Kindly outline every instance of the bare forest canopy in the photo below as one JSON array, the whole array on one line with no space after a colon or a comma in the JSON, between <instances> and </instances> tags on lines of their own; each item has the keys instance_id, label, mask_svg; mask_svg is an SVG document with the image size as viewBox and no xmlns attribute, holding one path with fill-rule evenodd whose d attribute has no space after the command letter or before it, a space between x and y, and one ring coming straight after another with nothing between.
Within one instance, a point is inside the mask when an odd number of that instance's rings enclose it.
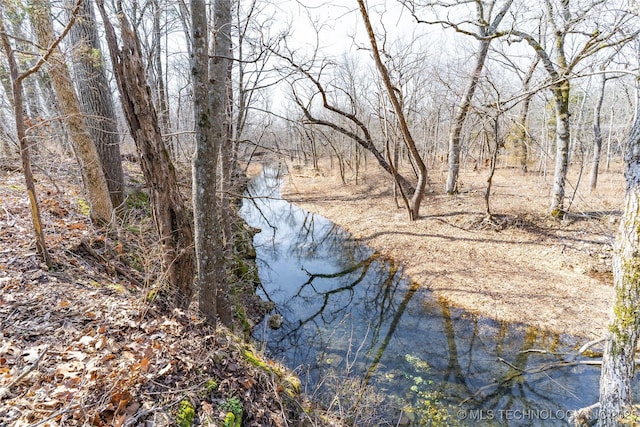
<instances>
[{"instance_id":1,"label":"bare forest canopy","mask_svg":"<svg viewBox=\"0 0 640 427\"><path fill-rule=\"evenodd\" d=\"M557 159L589 168L593 163L596 144L605 167L621 155L623 142L630 125L636 98L634 84L637 16L627 1L526 1L438 2L400 0L368 2L368 12L381 57L420 157L424 160L434 190L456 191L455 175L443 183L437 171L489 165L497 143L498 166L554 173ZM241 160L268 153L314 162L321 156L335 156L346 169L355 169L363 152L389 171L415 165L400 124L375 63L357 2L243 0L234 2L230 35L233 49L231 65L233 144ZM191 43L191 18L185 2L161 0L120 2L139 39L146 74L166 144L175 161L189 162L193 151L193 88L190 69ZM48 69L44 66L24 79L26 127L33 146L53 156L71 149ZM46 52L27 15L27 2L11 1L4 6L5 29L25 71L35 65ZM59 46L78 85L89 78L71 63L81 56L98 63L104 60L110 91L117 91L99 16L100 46L86 47L73 37L64 37ZM6 155L16 151L18 144L12 119L13 100L7 60L4 56L0 65L1 148ZM50 1L53 29L60 34L73 8L73 1ZM115 107L122 153L133 154L134 150L120 106ZM416 183L405 169L400 179L409 194ZM88 89L76 87L80 100L85 99ZM107 11L115 17L114 3L106 2Z\"/></svg>"}]
</instances>

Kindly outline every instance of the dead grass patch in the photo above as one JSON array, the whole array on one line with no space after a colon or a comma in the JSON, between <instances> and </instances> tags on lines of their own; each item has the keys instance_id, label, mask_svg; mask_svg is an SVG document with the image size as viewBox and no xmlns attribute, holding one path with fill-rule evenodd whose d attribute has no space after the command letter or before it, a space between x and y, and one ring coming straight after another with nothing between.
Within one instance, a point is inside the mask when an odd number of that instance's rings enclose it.
<instances>
[{"instance_id":1,"label":"dead grass patch","mask_svg":"<svg viewBox=\"0 0 640 427\"><path fill-rule=\"evenodd\" d=\"M486 224L483 194L486 183L486 171L465 172L461 175L462 191L454 197L442 194L443 183L432 171L432 187L422 206L420 220L408 222L405 210L396 206L388 178L371 165L359 178L358 186L350 181L344 186L337 175L327 168L316 171L293 167L282 192L286 198L308 210L323 215L343 227L372 248L401 263L410 277L456 305L502 321L518 322L590 338L597 337L605 333L612 296L611 249L621 209L624 187L621 169L601 173L598 189L589 193L585 177L575 193L578 174L570 175L567 190L567 204L571 211L562 222L554 220L547 214L552 177L532 173L524 174L514 169L501 169L496 172L491 200L494 224Z\"/></svg>"}]
</instances>

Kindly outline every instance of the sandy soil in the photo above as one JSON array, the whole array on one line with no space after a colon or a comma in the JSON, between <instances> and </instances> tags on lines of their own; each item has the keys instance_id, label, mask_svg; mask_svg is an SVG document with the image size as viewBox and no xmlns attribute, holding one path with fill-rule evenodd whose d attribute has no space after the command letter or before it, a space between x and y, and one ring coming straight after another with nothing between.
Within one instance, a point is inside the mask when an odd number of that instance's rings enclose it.
<instances>
[{"instance_id":1,"label":"sandy soil","mask_svg":"<svg viewBox=\"0 0 640 427\"><path fill-rule=\"evenodd\" d=\"M484 222L485 208L483 196L488 171L466 172L461 175L462 190L456 197L442 194L443 172L431 173L432 189L422 206L420 220L411 223L404 209L396 207L388 179L372 165L359 178L357 186L352 176L344 186L335 172L326 168L316 171L293 165L283 193L286 198L307 210L321 214L342 226L375 250L402 263L411 278L457 306L500 320L522 322L543 328L590 338L601 337L606 330L613 293L611 267L612 246L621 209L624 185L621 167L601 173L598 190L589 193L587 178L583 177L577 193L572 199L578 176L570 176L567 200L571 213L562 221L554 220L547 214L552 177L531 173L525 175L513 169L497 170L490 204L498 226L492 226Z\"/></svg>"}]
</instances>

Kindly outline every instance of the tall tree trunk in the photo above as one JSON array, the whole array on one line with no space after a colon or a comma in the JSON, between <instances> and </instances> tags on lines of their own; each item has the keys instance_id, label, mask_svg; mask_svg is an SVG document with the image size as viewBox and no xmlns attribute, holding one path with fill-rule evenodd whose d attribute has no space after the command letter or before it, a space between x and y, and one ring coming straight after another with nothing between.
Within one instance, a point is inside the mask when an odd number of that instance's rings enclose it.
<instances>
[{"instance_id":1,"label":"tall tree trunk","mask_svg":"<svg viewBox=\"0 0 640 427\"><path fill-rule=\"evenodd\" d=\"M550 211L552 216L556 218L561 218L564 214L564 203L566 180L568 169L570 134L569 101L570 84L568 79L565 79L553 90L555 103L556 131L556 150L554 176Z\"/></svg>"},{"instance_id":2,"label":"tall tree trunk","mask_svg":"<svg viewBox=\"0 0 640 427\"><path fill-rule=\"evenodd\" d=\"M191 0L192 23L194 91L194 107L196 127L196 146L193 165L194 218L196 233L196 256L198 267L198 286L200 293L200 309L213 324L218 316L223 324L230 325L232 320L225 269L220 200L216 192L221 186L218 178L219 160L222 145L228 141L227 90L230 44L229 34L230 20L230 1L215 1L213 7L213 40L209 41L208 14L203 0ZM196 96L199 92L209 96Z\"/></svg>"},{"instance_id":3,"label":"tall tree trunk","mask_svg":"<svg viewBox=\"0 0 640 427\"><path fill-rule=\"evenodd\" d=\"M457 190L457 183L460 165L461 137L462 129L470 108L472 99L482 72L489 48L490 44L490 39L485 39L480 41L480 48L476 56L476 63L472 74L468 83L454 119L449 141L448 166L448 172L445 191L449 194L454 194Z\"/></svg>"},{"instance_id":4,"label":"tall tree trunk","mask_svg":"<svg viewBox=\"0 0 640 427\"><path fill-rule=\"evenodd\" d=\"M69 33L70 42L74 46L73 61L73 67L81 105L91 138L95 143L107 183L112 204L116 208L122 207L124 200L124 177L120 152L119 137L113 99L106 74L105 65L101 49L95 14L92 0L83 0L79 13L79 18Z\"/></svg>"},{"instance_id":5,"label":"tall tree trunk","mask_svg":"<svg viewBox=\"0 0 640 427\"><path fill-rule=\"evenodd\" d=\"M602 148L603 136L602 138L601 122L602 108L605 92L607 78L605 72L601 76L600 89L597 102L594 111L594 121L593 125L594 139L593 153L590 177L590 190L592 191L596 190Z\"/></svg>"},{"instance_id":6,"label":"tall tree trunk","mask_svg":"<svg viewBox=\"0 0 640 427\"><path fill-rule=\"evenodd\" d=\"M120 93L120 97L130 131L137 148L153 208L155 224L158 231L163 251L163 267L171 296L175 305L182 308L188 308L193 292L193 280L195 265L193 249L193 233L191 223L186 211L183 198L179 191L175 171L163 142L156 111L152 100L150 87L147 83L138 39L123 11L118 11L123 48L119 48L115 31L106 13L103 0L96 0L105 27L107 43Z\"/></svg>"},{"instance_id":7,"label":"tall tree trunk","mask_svg":"<svg viewBox=\"0 0 640 427\"><path fill-rule=\"evenodd\" d=\"M28 76L28 73L19 74L18 66L15 55L15 51L12 46L5 28L4 21L4 6L0 2L0 39L2 43L9 66L9 73L11 84L16 129L17 137L19 142L22 165L26 188L29 200L32 219L34 228L36 252L49 268L53 266L52 261L49 255L42 226L40 211L31 167L30 150L25 130L24 115L23 89L22 84L24 78Z\"/></svg>"},{"instance_id":8,"label":"tall tree trunk","mask_svg":"<svg viewBox=\"0 0 640 427\"><path fill-rule=\"evenodd\" d=\"M80 110L80 106L73 87L71 76L60 50L56 48L52 52L48 62L49 66L48 70L56 93L63 111L72 143L79 162L90 208L92 220L103 225L112 221L113 209L107 184L96 148L90 136L87 125ZM31 0L30 14L39 44L44 47L51 46L54 41L54 33L49 2L42 0Z\"/></svg>"},{"instance_id":9,"label":"tall tree trunk","mask_svg":"<svg viewBox=\"0 0 640 427\"><path fill-rule=\"evenodd\" d=\"M225 60L227 67L225 81L224 115L225 139L222 143L220 152L221 174L220 200L221 204L221 222L223 225L223 229L225 256L227 260L231 258L233 247L233 234L231 228L231 199L230 195L233 191L235 170L234 169L233 154L234 136L234 106L232 78L233 74L233 61ZM224 22L221 28L215 32L216 36L216 50L228 49L226 55L228 59L233 57L232 37L230 29L232 24L231 5L229 3L228 12L224 6L222 12L215 16L220 22Z\"/></svg>"},{"instance_id":10,"label":"tall tree trunk","mask_svg":"<svg viewBox=\"0 0 640 427\"><path fill-rule=\"evenodd\" d=\"M400 129L411 158L415 165L417 170L417 182L415 190L410 200L409 215L409 219L412 221L418 220L420 207L427 184L427 170L424 162L420 155L410 131L403 111L399 100L390 78L389 73L382 61L378 47L375 35L364 0L358 0L360 10L367 32L372 49L373 56L378 70L382 78L384 85L393 107L400 125ZM392 171L395 178L398 174Z\"/></svg>"},{"instance_id":11,"label":"tall tree trunk","mask_svg":"<svg viewBox=\"0 0 640 427\"><path fill-rule=\"evenodd\" d=\"M632 399L631 382L634 372L635 356L640 320L637 309L640 299L640 264L638 234L640 227L640 170L640 157L637 153L631 164L627 163L627 189L625 199L625 214L620 226L614 261L614 283L616 294L610 326L610 332L603 359L600 388L600 426L619 425L617 418L631 408ZM640 127L636 126L634 141L631 145L637 152L640 147ZM630 167L635 171L629 171Z\"/></svg>"},{"instance_id":12,"label":"tall tree trunk","mask_svg":"<svg viewBox=\"0 0 640 427\"><path fill-rule=\"evenodd\" d=\"M552 216L558 218L564 215L564 200L568 166L570 137L569 102L570 83L575 67L584 59L594 55L602 49L608 46L619 46L631 40L625 36L616 40L615 34L619 34L619 27L605 33L596 30L588 37L581 48L580 55L574 55L570 62L565 52L565 41L572 27L569 23L577 19L577 15L570 10L570 0L563 0L559 2L546 1L548 21L550 25L554 39L553 45L548 47L544 46L532 35L514 29L510 31L511 35L521 37L534 49L548 73L552 83L551 89L554 96L556 121L556 153L554 173L554 182L550 210ZM577 46L573 45L572 50L576 50Z\"/></svg>"},{"instance_id":13,"label":"tall tree trunk","mask_svg":"<svg viewBox=\"0 0 640 427\"><path fill-rule=\"evenodd\" d=\"M640 313L637 309L640 305L640 107L637 101L635 122L627 139L625 157L625 171L626 185L624 213L620 224L614 252L613 264L615 297L608 329L609 333L603 356L600 384L600 409L598 419L598 427L609 427L622 425L619 418L632 412L632 393L631 382L634 376L636 351L640 326ZM640 85L636 90L640 93Z\"/></svg>"},{"instance_id":14,"label":"tall tree trunk","mask_svg":"<svg viewBox=\"0 0 640 427\"><path fill-rule=\"evenodd\" d=\"M570 122L569 107L570 83L568 75L569 67L565 51L565 40L567 33L556 26L555 21L554 20L555 38L554 49L556 69L553 70L559 78L552 88L555 104L556 130L556 150L552 196L550 209L552 217L561 219L564 215L564 200L569 157L570 139ZM569 0L561 0L560 10L556 11L567 22L570 18ZM553 15L553 9L549 7L548 13ZM554 78L554 73L549 74ZM551 20L555 18L550 15Z\"/></svg>"},{"instance_id":15,"label":"tall tree trunk","mask_svg":"<svg viewBox=\"0 0 640 427\"><path fill-rule=\"evenodd\" d=\"M220 269L218 264L221 260L222 243L217 229L206 230L208 226L216 223L218 206L215 191L217 184L217 153L210 138L212 124L209 99L203 94L208 94L208 54L209 36L207 7L204 0L191 0L192 29L192 65L195 130L195 147L192 172L193 174L192 185L194 212L194 232L196 263L197 268L196 285L199 291L199 308L211 324L215 325L217 321L217 297Z\"/></svg>"}]
</instances>

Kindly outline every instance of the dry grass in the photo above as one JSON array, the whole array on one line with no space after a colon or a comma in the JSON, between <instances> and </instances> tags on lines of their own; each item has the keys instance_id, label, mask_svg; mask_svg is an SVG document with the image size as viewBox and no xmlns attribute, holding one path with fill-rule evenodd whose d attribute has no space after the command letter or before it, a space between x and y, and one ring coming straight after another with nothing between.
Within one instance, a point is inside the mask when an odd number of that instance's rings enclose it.
<instances>
[{"instance_id":1,"label":"dry grass","mask_svg":"<svg viewBox=\"0 0 640 427\"><path fill-rule=\"evenodd\" d=\"M402 263L411 278L454 304L499 320L523 322L543 328L591 338L599 337L605 332L612 298L611 247L621 207L624 187L621 168L601 174L598 190L590 194L586 176L571 204L570 213L564 221L554 221L548 214L552 178L530 173L525 175L513 169L503 169L496 172L491 200L497 226L486 226L483 195L488 171L466 172L461 175L462 191L456 196L442 195L443 176L432 173L432 190L422 205L421 218L413 223L408 221L406 211L396 207L387 177L371 164L356 186L352 179L344 186L339 177L327 168L317 171L294 167L282 194L290 200L310 211L321 214L342 226L375 250ZM572 197L577 175L571 175L567 192L567 205Z\"/></svg>"}]
</instances>

